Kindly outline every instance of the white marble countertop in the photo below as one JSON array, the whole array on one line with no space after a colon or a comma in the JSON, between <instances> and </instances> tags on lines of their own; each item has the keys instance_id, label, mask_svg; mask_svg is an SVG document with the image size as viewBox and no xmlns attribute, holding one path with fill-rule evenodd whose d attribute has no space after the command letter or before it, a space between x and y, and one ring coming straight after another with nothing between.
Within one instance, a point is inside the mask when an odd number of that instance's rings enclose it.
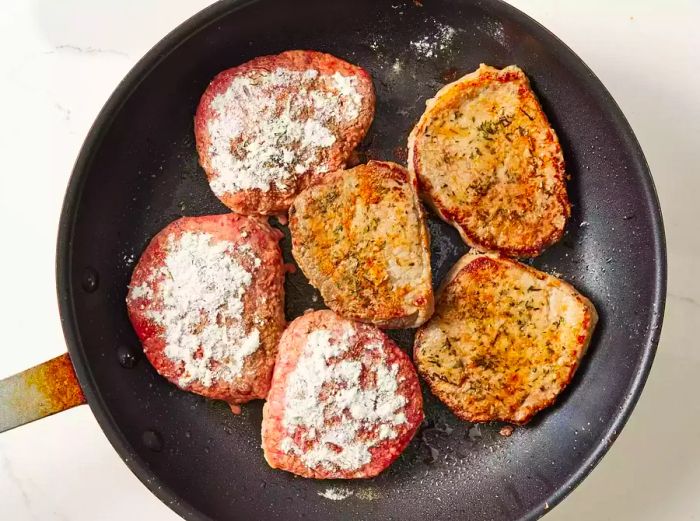
<instances>
[{"instance_id":1,"label":"white marble countertop","mask_svg":"<svg viewBox=\"0 0 700 521\"><path fill-rule=\"evenodd\" d=\"M647 156L661 200L668 239L669 295L660 348L644 393L623 434L591 476L548 516L548 520L682 521L700 520L700 409L697 381L700 370L700 345L691 328L700 323L700 240L696 219L700 189L700 95L699 31L700 3L684 0L669 3L651 0L605 1L515 0L511 2L552 30L579 54L607 86L628 118ZM118 82L146 51L176 25L209 3L205 0L61 0L4 0L0 9L0 89L5 123L0 130L3 174L0 179L0 219L2 231L0 322L4 338L0 346L0 379L66 351L53 290L55 236L64 191L76 155L93 119ZM178 517L149 493L118 457L99 428L88 407L81 407L0 435L0 518L10 520L117 520L126 519L173 520Z\"/></svg>"}]
</instances>

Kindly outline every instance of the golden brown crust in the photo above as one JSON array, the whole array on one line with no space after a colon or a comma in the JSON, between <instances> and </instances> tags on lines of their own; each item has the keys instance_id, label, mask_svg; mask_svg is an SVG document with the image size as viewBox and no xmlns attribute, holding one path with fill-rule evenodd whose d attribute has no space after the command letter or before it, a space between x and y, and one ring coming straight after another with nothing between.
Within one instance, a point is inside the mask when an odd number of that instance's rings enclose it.
<instances>
[{"instance_id":1,"label":"golden brown crust","mask_svg":"<svg viewBox=\"0 0 700 521\"><path fill-rule=\"evenodd\" d=\"M286 212L296 195L322 177L324 173L342 168L371 125L374 113L375 96L371 78L365 70L326 53L311 51L293 50L274 55L258 57L239 66L223 71L214 78L203 95L196 112L194 125L197 149L200 161L210 183L214 183L219 174L212 164L212 138L209 128L209 122L218 115L212 107L212 103L216 97L226 91L236 78L257 78L262 74L281 69L289 71L318 71L319 76L330 77L337 73L357 80L356 87L362 101L357 116L350 121L334 122L332 130L336 138L333 144L324 148L318 148L316 159L300 172L294 170L295 164L290 164L289 177L283 181L283 186L271 185L265 190L256 188L236 190L215 190L216 195L227 206L237 213L270 215ZM238 148L237 155L245 154L241 147L251 136L244 135L231 144L233 149ZM293 98L292 86L283 91L277 88L277 95L281 101ZM335 112L340 111L342 104L348 102L340 95ZM324 86L317 81L315 89L324 90ZM307 101L308 93L301 97ZM256 117L247 113L245 117ZM312 120L314 116L305 116Z\"/></svg>"},{"instance_id":2,"label":"golden brown crust","mask_svg":"<svg viewBox=\"0 0 700 521\"><path fill-rule=\"evenodd\" d=\"M438 294L435 315L417 333L414 349L414 358L418 371L436 395L459 417L469 421L480 422L497 420L524 425L539 411L549 406L571 380L588 346L597 318L593 304L566 282L518 262L491 254L467 254L452 268Z\"/></svg>"},{"instance_id":3,"label":"golden brown crust","mask_svg":"<svg viewBox=\"0 0 700 521\"><path fill-rule=\"evenodd\" d=\"M456 227L467 244L481 251L490 251L516 257L533 257L561 238L570 210L565 183L564 160L557 137L532 90L524 73L515 65L499 70L482 64L478 70L444 87L427 104L426 110L412 131L408 143L409 153L408 168L416 174L423 194L427 201L443 219Z\"/></svg>"},{"instance_id":4,"label":"golden brown crust","mask_svg":"<svg viewBox=\"0 0 700 521\"><path fill-rule=\"evenodd\" d=\"M429 318L433 310L429 245L429 239L422 210L415 187L415 181L404 167L389 162L372 161L352 169L331 173L320 183L300 194L290 209L290 227L294 258L313 286L319 289L327 305L342 316L388 328L416 327Z\"/></svg>"}]
</instances>

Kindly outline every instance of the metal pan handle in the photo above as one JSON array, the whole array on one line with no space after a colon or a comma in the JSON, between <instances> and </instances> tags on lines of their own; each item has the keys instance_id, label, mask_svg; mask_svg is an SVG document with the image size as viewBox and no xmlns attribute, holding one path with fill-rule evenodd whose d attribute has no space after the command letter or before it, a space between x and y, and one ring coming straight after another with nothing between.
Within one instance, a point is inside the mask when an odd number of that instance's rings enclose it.
<instances>
[{"instance_id":1,"label":"metal pan handle","mask_svg":"<svg viewBox=\"0 0 700 521\"><path fill-rule=\"evenodd\" d=\"M0 433L7 430L76 406L86 403L85 398L76 376L68 354L67 353L0 381Z\"/></svg>"}]
</instances>

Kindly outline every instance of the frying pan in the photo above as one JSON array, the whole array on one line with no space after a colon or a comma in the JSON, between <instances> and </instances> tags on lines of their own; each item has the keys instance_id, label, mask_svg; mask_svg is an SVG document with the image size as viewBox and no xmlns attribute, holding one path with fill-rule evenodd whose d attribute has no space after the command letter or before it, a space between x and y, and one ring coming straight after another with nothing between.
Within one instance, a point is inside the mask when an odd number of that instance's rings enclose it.
<instances>
[{"instance_id":1,"label":"frying pan","mask_svg":"<svg viewBox=\"0 0 700 521\"><path fill-rule=\"evenodd\" d=\"M110 441L132 471L164 502L186 519L274 519L529 520L538 518L570 492L584 478L615 440L638 398L651 365L660 332L665 295L666 265L662 220L649 169L633 133L613 99L586 65L555 36L516 9L495 0L345 1L222 1L196 15L167 36L136 65L111 96L87 137L67 189L58 238L57 281L60 311L69 354L0 383L0 430L87 401ZM225 405L179 391L156 373L142 356L123 303L133 263L153 235L176 217L226 212L209 189L197 161L193 139L193 115L201 93L215 73L258 56L290 49L315 49L329 52L365 67L374 78L378 101L375 122L359 152L360 160L374 158L404 161L407 134L423 110L424 103L441 85L485 62L498 67L516 63L526 71L561 141L571 178L567 185L574 209L564 239L532 262L538 268L561 275L594 301L601 318L589 350L574 380L555 405L509 437L499 436L499 424L473 425L458 420L425 391L427 419L411 445L394 465L375 479L356 482L310 481L268 468L260 450L261 402L245 405L241 415L233 416ZM436 285L466 248L455 231L430 215L433 272ZM288 320L323 303L299 270L286 278ZM390 333L409 351L413 333L407 330ZM334 502L321 494L339 485L348 498ZM283 245L289 263L289 236L285 227L277 224L286 234Z\"/></svg>"}]
</instances>

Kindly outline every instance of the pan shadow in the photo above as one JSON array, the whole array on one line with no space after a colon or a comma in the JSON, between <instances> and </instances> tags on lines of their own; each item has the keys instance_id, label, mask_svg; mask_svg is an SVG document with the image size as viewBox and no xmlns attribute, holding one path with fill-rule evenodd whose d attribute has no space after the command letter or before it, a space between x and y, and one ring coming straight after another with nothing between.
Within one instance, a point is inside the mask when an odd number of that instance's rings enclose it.
<instances>
[{"instance_id":1,"label":"pan shadow","mask_svg":"<svg viewBox=\"0 0 700 521\"><path fill-rule=\"evenodd\" d=\"M696 381L700 364L664 352L662 347L642 398L624 433L618 440L598 470L594 471L595 481L585 481L575 493L556 510L553 519L572 520L596 518L597 513L608 512L611 520L664 519L668 514L668 506L695 490L697 482L697 462L700 458L698 439L697 419L700 409L696 401L683 399L697 394ZM591 493L584 492L595 489L596 502L590 503ZM635 502L627 501L628 497L635 497Z\"/></svg>"},{"instance_id":2,"label":"pan shadow","mask_svg":"<svg viewBox=\"0 0 700 521\"><path fill-rule=\"evenodd\" d=\"M643 67L630 66L611 75L623 77L625 83L636 85L645 96L628 96L623 108L627 111L651 168L662 205L669 252L669 276L668 293L662 337L650 376L640 400L623 433L589 480L584 481L576 491L551 514L551 520L580 521L599 518L601 512L606 512L606 520L678 519L690 498L695 497L699 475L697 463L700 459L700 405L697 400L697 376L700 369L700 356L691 348L697 344L697 333L692 330L700 317L697 278L693 276L700 267L698 258L699 236L688 236L687 223L693 221L697 212L697 192L700 186L695 169L688 167L698 145L691 134L682 130L695 126L700 115L691 99L692 94L672 92L661 80L645 73ZM655 100L654 111L647 106L649 98Z\"/></svg>"}]
</instances>

